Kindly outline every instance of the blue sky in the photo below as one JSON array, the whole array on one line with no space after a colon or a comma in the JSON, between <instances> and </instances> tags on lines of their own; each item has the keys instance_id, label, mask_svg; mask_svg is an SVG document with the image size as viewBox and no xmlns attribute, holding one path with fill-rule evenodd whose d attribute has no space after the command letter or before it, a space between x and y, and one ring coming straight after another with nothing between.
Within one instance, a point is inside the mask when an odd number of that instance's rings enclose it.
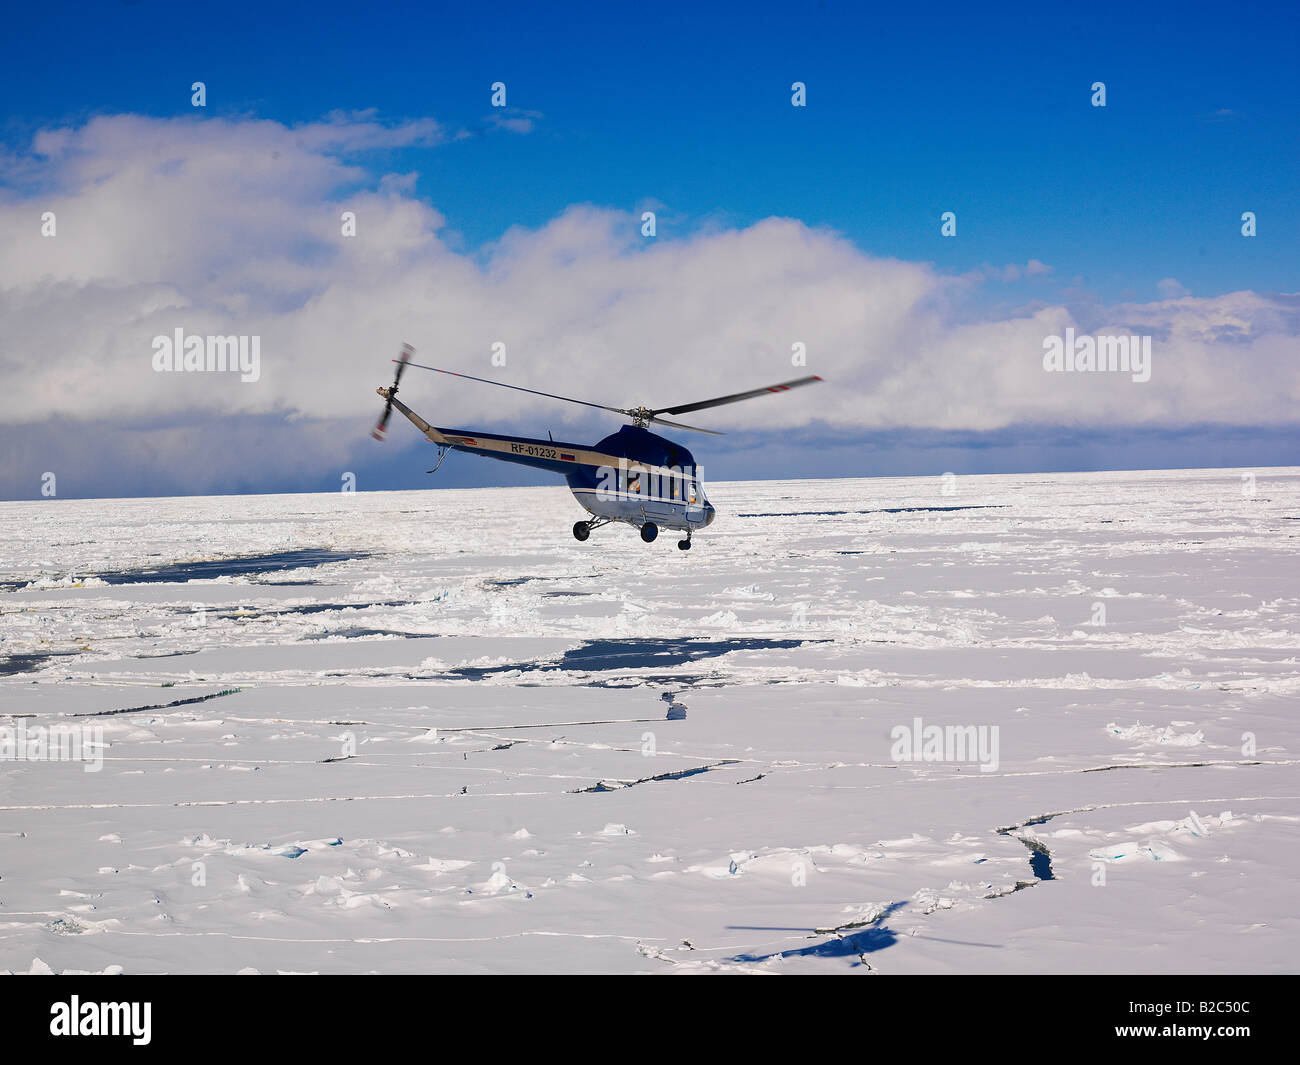
<instances>
[{"instance_id":1,"label":"blue sky","mask_svg":"<svg viewBox=\"0 0 1300 1065\"><path fill-rule=\"evenodd\" d=\"M1073 14L1042 4L1007 5L1000 16L962 4L913 4L905 16L853 3L682 5L644 11L621 5L494 4L487 16L476 5L226 4L220 8L142 3L25 5L10 11L0 88L9 104L9 135L102 112L187 115L192 81L209 85L209 114L310 121L329 111L373 108L393 118L423 116L473 129L485 120L491 82L506 81L510 106L543 114L533 135L518 139L484 137L394 161L421 171L419 186L471 248L499 236L511 225L539 226L574 202L633 208L654 199L682 226L713 220L741 226L773 214L833 227L868 251L960 269L1037 258L1107 298L1156 296L1156 282L1172 275L1197 294L1237 288L1293 291L1300 238L1300 9L1296 5L1078 4ZM1238 232L1241 211L1254 210L1268 239L1245 243ZM938 214L957 211L958 239L939 236ZM789 107L790 83L808 84L809 107ZM1091 83L1107 85L1107 108L1090 107Z\"/></svg>"},{"instance_id":2,"label":"blue sky","mask_svg":"<svg viewBox=\"0 0 1300 1065\"><path fill-rule=\"evenodd\" d=\"M1060 304L1086 325L1099 307L1148 303L1172 296L1296 293L1300 170L1300 16L1295 5L1041 5L1005 5L996 13L961 5L912 4L905 15L846 3L631 7L615 5L450 5L226 4L218 8L142 3L29 5L9 11L0 89L7 103L3 144L20 153L38 130L81 126L97 116L134 115L195 120L188 87L198 79L208 86L203 120L271 119L292 128L334 113L373 110L383 123L430 118L459 136L447 143L388 146L354 155L357 191L375 188L382 173L416 173L410 197L441 212L446 246L481 265L512 226L538 231L576 205L657 214L660 242L715 231L743 230L775 215L841 235L866 256L928 264L948 276L1033 261L1050 265L1051 275L1004 280L965 295L951 311L951 326L992 313ZM1245 445L1240 424L1212 451L1188 450L1189 431L1216 419L1192 416L1145 427L1170 448L1149 450L1143 464L1295 461L1294 448L1276 424ZM1066 468L1073 437L1045 440L1046 415L995 441L950 440L975 465L1037 439L1011 466ZM531 119L526 136L496 130L488 96L493 81L506 82L510 116ZM893 426L887 428L894 461L878 472L917 472ZM296 480L282 473L238 483L284 490ZM359 451L356 460L390 486L383 460ZM957 238L939 235L942 211L957 212ZM1242 238L1240 215L1256 212L1260 236ZM793 81L807 83L808 107L789 106ZM1094 81L1106 84L1107 107L1089 105ZM812 457L792 464L795 473L820 473ZM863 426L863 441L878 441L887 427ZM303 487L329 483L333 473L318 470ZM31 197L41 181L29 174L20 195ZM742 464L723 462L721 472L742 476ZM121 491L141 490L124 474Z\"/></svg>"}]
</instances>

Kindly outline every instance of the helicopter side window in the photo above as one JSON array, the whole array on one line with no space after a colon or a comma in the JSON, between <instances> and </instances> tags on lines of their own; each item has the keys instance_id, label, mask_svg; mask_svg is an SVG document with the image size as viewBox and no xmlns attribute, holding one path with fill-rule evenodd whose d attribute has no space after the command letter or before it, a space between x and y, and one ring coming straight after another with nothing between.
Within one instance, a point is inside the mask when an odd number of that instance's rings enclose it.
<instances>
[{"instance_id":1,"label":"helicopter side window","mask_svg":"<svg viewBox=\"0 0 1300 1065\"><path fill-rule=\"evenodd\" d=\"M695 504L697 501L697 487L695 481L690 481L687 486L687 498L690 504Z\"/></svg>"}]
</instances>

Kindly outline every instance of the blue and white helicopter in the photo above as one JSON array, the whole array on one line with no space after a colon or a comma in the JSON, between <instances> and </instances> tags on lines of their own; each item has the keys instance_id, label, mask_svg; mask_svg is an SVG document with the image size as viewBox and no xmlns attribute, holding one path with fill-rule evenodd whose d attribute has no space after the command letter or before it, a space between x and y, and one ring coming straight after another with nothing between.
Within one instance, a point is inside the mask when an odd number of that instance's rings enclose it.
<instances>
[{"instance_id":1,"label":"blue and white helicopter","mask_svg":"<svg viewBox=\"0 0 1300 1065\"><path fill-rule=\"evenodd\" d=\"M555 472L563 476L576 499L592 517L575 523L572 532L577 541L586 541L593 529L616 521L639 527L641 538L648 543L656 540L660 527L685 532L677 547L689 550L693 531L711 524L717 513L706 497L693 454L685 447L647 430L649 423L717 435L722 433L661 418L662 414L682 414L775 393L823 380L815 375L774 385L698 402L657 409L642 408L622 409L551 394L410 362L414 348L403 345L392 387L375 390L387 402L372 435L382 441L392 410L396 408L439 448L439 458L434 473L450 451L461 451ZM396 398L400 378L408 366L592 407L630 417L632 422L593 446L433 426Z\"/></svg>"}]
</instances>

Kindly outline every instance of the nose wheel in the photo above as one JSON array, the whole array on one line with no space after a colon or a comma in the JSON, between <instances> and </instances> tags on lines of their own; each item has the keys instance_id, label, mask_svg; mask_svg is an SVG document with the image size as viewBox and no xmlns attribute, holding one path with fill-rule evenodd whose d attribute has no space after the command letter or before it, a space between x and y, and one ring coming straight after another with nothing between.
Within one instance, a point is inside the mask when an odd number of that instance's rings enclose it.
<instances>
[{"instance_id":1,"label":"nose wheel","mask_svg":"<svg viewBox=\"0 0 1300 1065\"><path fill-rule=\"evenodd\" d=\"M609 523L610 519L604 518L594 518L587 521L579 521L574 524L572 529L573 535L577 541L583 542L587 540L593 530Z\"/></svg>"},{"instance_id":2,"label":"nose wheel","mask_svg":"<svg viewBox=\"0 0 1300 1065\"><path fill-rule=\"evenodd\" d=\"M678 549L685 551L691 549L691 541L689 536L678 542Z\"/></svg>"}]
</instances>

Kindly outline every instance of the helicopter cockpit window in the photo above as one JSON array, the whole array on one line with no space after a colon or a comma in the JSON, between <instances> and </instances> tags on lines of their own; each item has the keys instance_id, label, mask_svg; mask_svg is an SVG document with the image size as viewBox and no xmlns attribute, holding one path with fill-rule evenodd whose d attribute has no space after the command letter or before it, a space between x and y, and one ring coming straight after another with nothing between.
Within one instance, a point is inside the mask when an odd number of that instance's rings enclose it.
<instances>
[{"instance_id":1,"label":"helicopter cockpit window","mask_svg":"<svg viewBox=\"0 0 1300 1065\"><path fill-rule=\"evenodd\" d=\"M697 487L694 481L690 481L687 486L687 498L689 503L694 504L697 502L697 495L698 497Z\"/></svg>"}]
</instances>

